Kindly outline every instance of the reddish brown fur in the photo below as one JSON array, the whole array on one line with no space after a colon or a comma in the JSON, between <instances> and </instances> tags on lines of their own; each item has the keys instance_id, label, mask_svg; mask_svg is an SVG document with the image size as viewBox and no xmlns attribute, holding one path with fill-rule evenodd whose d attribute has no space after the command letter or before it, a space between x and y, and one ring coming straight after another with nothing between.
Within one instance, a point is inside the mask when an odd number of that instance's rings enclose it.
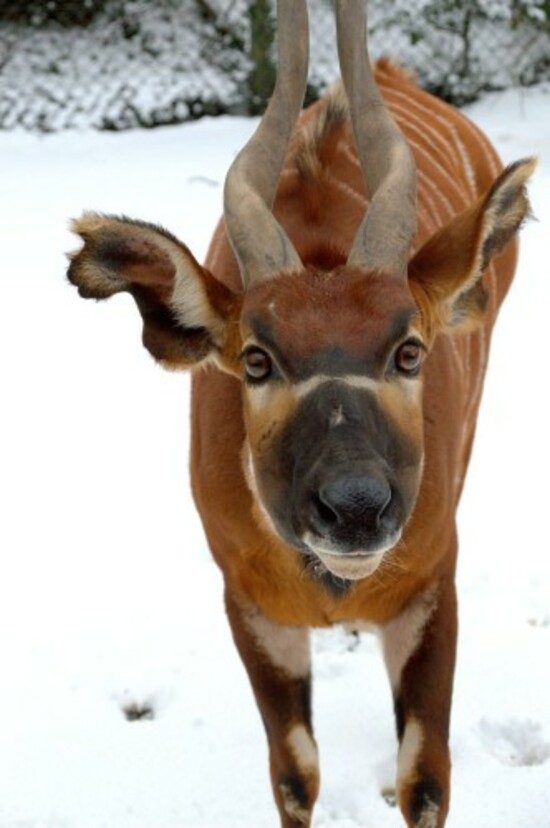
<instances>
[{"instance_id":1,"label":"reddish brown fur","mask_svg":"<svg viewBox=\"0 0 550 828\"><path fill-rule=\"evenodd\" d=\"M247 504L251 503L250 493L241 471L240 454L245 434L240 416L241 394L240 385L212 368L193 376L193 434L191 470L198 505L204 507L203 492L214 493L220 508L206 518L206 533L223 566L237 572L237 587L246 582L246 593L282 623L316 624L353 617L379 621L394 615L413 592L425 585L440 561L424 554L423 534L433 537L435 524L441 527L442 537L449 536L460 487L450 477L462 481L467 458L461 448L473 435L480 391L480 376L487 358L481 344L483 333L479 332L452 340L439 336L429 359L425 377L425 408L435 420L443 405L446 413L439 423L447 433L426 428L428 465L414 518L409 525L407 543L409 557L403 564L412 574L395 582L393 574L358 584L353 594L337 602L314 584L306 584L299 576L294 551L286 550L271 537L263 536L257 524L249 524ZM326 181L309 178L310 196L317 185L319 205L330 201L331 209L318 209L318 223L310 224L311 209L301 202L303 180L294 163L301 146L299 127L285 167L292 173L282 182L274 210L305 262L316 259L316 248L325 253L327 240L345 256L363 212L361 205L339 200L340 194L330 190ZM419 89L409 75L385 61L377 66L376 79L390 106L400 92L433 112L432 121L444 135L456 131L470 148L476 179L476 196L488 188L503 167L487 141L462 114ZM455 213L472 203L472 196L464 174L452 157L439 154L443 169L457 181L457 188L449 192L448 182L428 157L431 146L410 129L408 121L396 116L404 134L423 146L424 153L414 151L418 167L449 200ZM330 166L334 179L342 179L358 194L365 192L360 171L344 154L351 144L349 123L334 127L340 138L322 146L323 170ZM510 283L516 263L516 243L511 243L488 270L483 280L492 288L483 331L489 331ZM206 264L229 286L238 290L240 277L221 225L216 232ZM239 548L225 553L227 524L222 514L231 515L232 537L250 537L249 543L238 540ZM432 235L421 219L414 247L415 251ZM322 100L305 112L302 123L307 126L325 104ZM420 216L428 190L420 178L418 199ZM436 480L449 495L443 499L430 497ZM456 375L456 348L465 371L462 376ZM302 284L295 287L295 302L301 302ZM278 546L278 554L264 553L274 544ZM439 218L439 227L451 217L443 213ZM245 557L246 565L235 564L239 556ZM257 556L262 562L259 567L250 564ZM463 442L463 428L467 428L468 438ZM463 411L468 410L469 420L464 422ZM330 157L329 147L340 154ZM392 583L391 596L384 589ZM220 524L224 535L217 535Z\"/></svg>"},{"instance_id":2,"label":"reddish brown fur","mask_svg":"<svg viewBox=\"0 0 550 828\"><path fill-rule=\"evenodd\" d=\"M447 747L456 633L455 565L457 549L455 516L472 444L492 325L513 277L517 251L514 236L529 209L523 185L535 164L524 161L505 172L486 138L459 112L421 91L412 77L386 60L376 67L376 81L412 149L418 170L418 226L407 281L344 264L367 205L342 92L334 91L303 114L288 151L274 210L304 264L304 271L279 275L242 293L240 271L220 222L203 269L183 244L153 226L108 217L87 216L74 226L86 244L74 257L68 274L84 296L103 298L125 289L134 296L144 320L144 342L156 358L173 368L210 362L193 376L191 471L193 490L212 552L224 574L228 615L236 643L250 677L269 739L272 782L283 828L308 827L319 784L311 726L309 667L305 648L306 629L347 621L379 624L394 695L400 751L397 798L409 828L443 828L448 810L450 761ZM275 489L286 484L269 471L274 446L299 409L302 375L323 383L323 364L315 374L300 373L311 359L321 362L327 347L345 353L346 364L372 366L337 381L371 389L393 440L406 442L399 471L410 491L417 489L423 447L424 463L418 494L401 540L385 554L374 574L333 589L304 566L304 557L275 532L264 499L258 496L258 467ZM244 368L238 352L251 341L259 320L274 339L296 381L274 383L266 392L243 390ZM386 368L400 342L392 331L411 310L416 314L404 336L417 335L429 351L419 380L398 378Z\"/></svg>"},{"instance_id":3,"label":"reddish brown fur","mask_svg":"<svg viewBox=\"0 0 550 828\"><path fill-rule=\"evenodd\" d=\"M245 302L246 315L262 315L262 309L273 303L274 311L266 316L272 323L274 337L283 350L290 352L293 363L299 364L316 351L326 342L327 327L331 332L331 345L344 347L359 357L383 345L391 318L400 310L413 312L415 308L408 294L397 280L388 280L383 274L372 274L367 283L364 272L341 266L328 273L312 269L302 274L299 281L290 276L284 276L260 286ZM342 293L342 281L346 282L346 291Z\"/></svg>"},{"instance_id":4,"label":"reddish brown fur","mask_svg":"<svg viewBox=\"0 0 550 828\"><path fill-rule=\"evenodd\" d=\"M446 749L456 626L453 580L456 552L454 517L471 448L487 353L486 343L498 309L510 285L516 262L517 246L513 241L496 257L482 279L489 295L482 328L462 337L438 336L426 365L424 386L425 471L416 507L391 566L381 566L374 576L358 582L345 596L333 596L313 580L305 579L296 553L263 529L253 505L253 499L241 469L241 449L245 435L240 415L241 391L239 384L212 368L193 377L193 438L191 463L194 493L214 555L224 571L228 592L236 603L254 603L270 618L284 625L322 626L354 618L382 624L397 615L413 596L437 581L443 584L437 616L432 625L433 636L427 637L404 673L400 703L408 713L425 709L434 726L418 761L427 778L436 778L442 789L436 826L443 825L448 807L449 758ZM348 121L324 115L326 103L322 100L304 114L288 156L274 211L305 263L333 267L344 261L364 209L364 187L360 170L349 155L353 142ZM421 91L412 78L388 62L378 64L375 77L403 132L411 142L419 172L418 231L412 250L417 252L431 235L483 195L503 166L483 135L459 112ZM331 313L334 273L326 281L318 278L314 297L306 279L281 298L279 335L293 342L296 358L315 347L317 330L323 325L323 314L332 316L334 339L344 338L348 347L361 351L362 331L349 326L346 314ZM221 226L215 235L207 261L218 277L235 290L239 284L239 275ZM473 238L479 231L479 218L474 209L457 224L454 262L472 255ZM434 305L426 299L426 287L415 286L413 266L411 288L422 313L426 338L431 342L444 320L433 317ZM433 147L433 138L408 119L405 99L426 109L422 119L438 135L442 145ZM293 302L311 307L307 327L295 331L284 325L291 314L286 305ZM409 813L420 783L411 779L401 787L400 800L408 824L414 825ZM459 156L448 149L456 137L462 142L471 164L470 177ZM346 296L351 305L362 302L362 286L352 283ZM306 131L319 117L323 121L314 147ZM440 662L439 671L434 672L426 652L433 651ZM257 304L262 305L263 293L277 293L270 284L258 291ZM422 686L432 700L431 705L417 695ZM380 287L387 292L389 306L393 287L386 282ZM453 273L439 274L452 284ZM462 260L457 270L472 263ZM217 509L208 508L213 496ZM336 182L343 182L356 197ZM364 324L377 326L370 318Z\"/></svg>"}]
</instances>

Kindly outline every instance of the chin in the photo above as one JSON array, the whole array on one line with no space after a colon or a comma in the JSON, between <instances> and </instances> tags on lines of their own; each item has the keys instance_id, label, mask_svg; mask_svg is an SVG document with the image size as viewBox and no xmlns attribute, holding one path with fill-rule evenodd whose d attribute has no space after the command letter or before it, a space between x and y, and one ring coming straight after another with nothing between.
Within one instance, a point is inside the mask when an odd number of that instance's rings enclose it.
<instances>
[{"instance_id":1,"label":"chin","mask_svg":"<svg viewBox=\"0 0 550 828\"><path fill-rule=\"evenodd\" d=\"M399 529L383 542L368 550L360 549L349 551L343 551L329 544L325 546L313 543L311 537L304 538L309 553L314 555L328 572L341 579L355 581L369 577L378 569L386 553L392 549L399 542L402 533Z\"/></svg>"},{"instance_id":2,"label":"chin","mask_svg":"<svg viewBox=\"0 0 550 828\"><path fill-rule=\"evenodd\" d=\"M316 555L328 572L337 577L346 580L357 581L371 576L378 568L384 556L384 552L376 553L336 553L317 552Z\"/></svg>"}]
</instances>

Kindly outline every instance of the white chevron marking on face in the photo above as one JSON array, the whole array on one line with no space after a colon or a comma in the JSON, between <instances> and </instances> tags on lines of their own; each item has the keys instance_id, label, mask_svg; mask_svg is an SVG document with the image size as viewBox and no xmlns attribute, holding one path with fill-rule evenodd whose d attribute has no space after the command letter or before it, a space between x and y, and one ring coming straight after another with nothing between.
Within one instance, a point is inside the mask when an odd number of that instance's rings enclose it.
<instances>
[{"instance_id":1,"label":"white chevron marking on face","mask_svg":"<svg viewBox=\"0 0 550 828\"><path fill-rule=\"evenodd\" d=\"M259 412L282 394L289 394L294 401L298 402L327 383L338 383L354 389L365 390L377 394L386 383L365 376L355 375L336 375L318 374L297 383L271 383L267 382L256 385L247 385L248 396L252 409Z\"/></svg>"},{"instance_id":2,"label":"white chevron marking on face","mask_svg":"<svg viewBox=\"0 0 550 828\"><path fill-rule=\"evenodd\" d=\"M374 393L378 392L383 382L365 376L355 375L345 375L341 376L335 375L318 374L306 380L301 381L293 386L293 390L297 398L301 399L316 390L321 386L329 382L335 382L344 384L352 388L370 391Z\"/></svg>"}]
</instances>

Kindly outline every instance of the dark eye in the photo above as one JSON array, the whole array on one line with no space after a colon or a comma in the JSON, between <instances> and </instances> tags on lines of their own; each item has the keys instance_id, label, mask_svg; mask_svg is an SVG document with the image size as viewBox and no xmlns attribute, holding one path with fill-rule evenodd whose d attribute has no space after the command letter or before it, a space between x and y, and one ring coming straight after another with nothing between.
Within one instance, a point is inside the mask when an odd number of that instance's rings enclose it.
<instances>
[{"instance_id":1,"label":"dark eye","mask_svg":"<svg viewBox=\"0 0 550 828\"><path fill-rule=\"evenodd\" d=\"M422 352L422 347L420 343L414 340L409 340L398 347L397 351L395 352L394 363L396 370L403 374L413 376L418 374L420 368Z\"/></svg>"},{"instance_id":2,"label":"dark eye","mask_svg":"<svg viewBox=\"0 0 550 828\"><path fill-rule=\"evenodd\" d=\"M260 348L254 346L247 349L244 354L245 367L247 378L253 382L259 382L266 379L270 376L272 369L272 365L271 360L268 354Z\"/></svg>"}]
</instances>

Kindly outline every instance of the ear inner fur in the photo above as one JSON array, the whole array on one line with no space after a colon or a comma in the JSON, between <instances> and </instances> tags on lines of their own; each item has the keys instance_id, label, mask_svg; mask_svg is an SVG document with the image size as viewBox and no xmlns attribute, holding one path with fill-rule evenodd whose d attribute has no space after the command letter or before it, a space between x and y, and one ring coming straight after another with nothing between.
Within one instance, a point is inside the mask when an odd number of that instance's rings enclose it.
<instances>
[{"instance_id":1,"label":"ear inner fur","mask_svg":"<svg viewBox=\"0 0 550 828\"><path fill-rule=\"evenodd\" d=\"M415 255L409 265L409 278L412 290L429 327L434 332L447 326L469 330L482 319L487 302L487 294L481 279L493 256L500 252L515 235L530 213L525 186L537 163L533 158L513 164L502 173L487 193L434 234Z\"/></svg>"},{"instance_id":2,"label":"ear inner fur","mask_svg":"<svg viewBox=\"0 0 550 828\"><path fill-rule=\"evenodd\" d=\"M83 297L103 299L120 292L129 292L133 297L144 320L143 343L153 356L169 367L189 367L208 358L223 347L226 334L226 321L234 312L238 298L197 262L187 248L168 232L156 226L123 218L86 213L80 220L73 222L72 228L85 240L83 248L72 256L68 275Z\"/></svg>"}]
</instances>

